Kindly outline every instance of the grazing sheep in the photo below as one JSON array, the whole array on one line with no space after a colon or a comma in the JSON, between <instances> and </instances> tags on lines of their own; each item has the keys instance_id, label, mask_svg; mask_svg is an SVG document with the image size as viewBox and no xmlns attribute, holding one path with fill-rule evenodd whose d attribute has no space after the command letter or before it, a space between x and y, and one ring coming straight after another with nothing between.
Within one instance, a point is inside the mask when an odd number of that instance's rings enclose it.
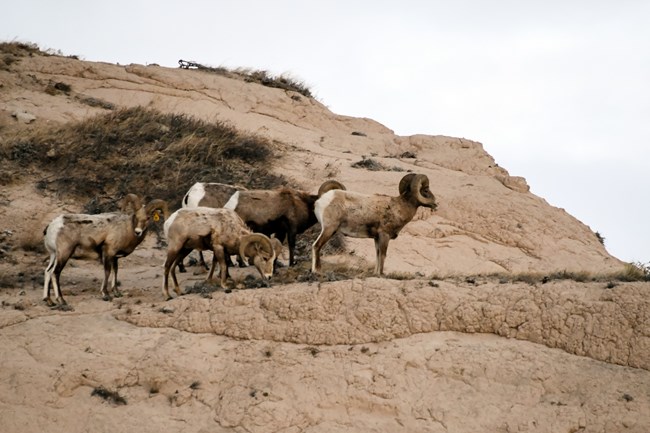
<instances>
[{"instance_id":1,"label":"grazing sheep","mask_svg":"<svg viewBox=\"0 0 650 433\"><path fill-rule=\"evenodd\" d=\"M60 304L66 303L62 296L59 281L61 272L70 258L83 259L100 259L104 267L104 277L101 288L104 301L112 299L107 290L108 280L112 272L111 292L116 296L122 296L117 289L118 258L128 256L144 239L152 218L157 221L161 212L166 219L168 215L167 203L162 200L153 200L145 206L141 198L134 194L128 194L123 200L121 212L104 213L95 215L81 214L63 214L53 219L44 232L44 240L45 246L50 255L49 263L45 271L43 299L50 305L54 305L50 297L50 283L54 290L56 301Z\"/></svg>"},{"instance_id":2,"label":"grazing sheep","mask_svg":"<svg viewBox=\"0 0 650 433\"><path fill-rule=\"evenodd\" d=\"M315 224L317 220L314 214L314 204L318 198L330 190L337 189L345 190L344 186L339 182L331 180L323 183L320 188L317 195L309 194L305 192L288 188L284 188L273 190L261 190L239 191L235 193L224 206L224 208L233 209L253 231L263 233L267 235L275 234L282 243L287 236L289 249L289 261L291 266L296 263L294 255L296 239L296 235L302 233Z\"/></svg>"},{"instance_id":3,"label":"grazing sheep","mask_svg":"<svg viewBox=\"0 0 650 433\"><path fill-rule=\"evenodd\" d=\"M315 214L321 225L321 233L312 246L312 272L320 272L320 251L324 244L338 231L347 236L362 238L373 238L375 242L376 254L376 262L375 273L382 275L389 240L397 237L400 231L414 216L419 206L425 206L435 210L437 206L434 195L429 191L429 181L426 175L418 174L406 174L399 183L399 196L393 197L378 194L368 195L353 192L333 190L323 195L315 204Z\"/></svg>"},{"instance_id":4,"label":"grazing sheep","mask_svg":"<svg viewBox=\"0 0 650 433\"><path fill-rule=\"evenodd\" d=\"M182 201L182 208L208 207L215 208L222 208L228 200L235 192L245 190L245 188L239 186L235 186L219 183L196 182L187 192ZM203 255L199 250L200 264L207 270L208 268ZM182 262L177 264L180 272L185 272L185 268Z\"/></svg>"},{"instance_id":5,"label":"grazing sheep","mask_svg":"<svg viewBox=\"0 0 650 433\"><path fill-rule=\"evenodd\" d=\"M168 279L170 271L174 285L174 291L179 297L181 293L175 273L175 267L194 249L204 250L209 249L213 251L213 261L207 280L211 280L217 263L220 267L220 283L222 288L226 288L227 268L226 256L238 254L244 259L249 258L264 279L270 279L273 272L273 263L276 257L272 241L263 234L253 233L233 210L199 207L197 208L182 208L172 214L165 223L164 228L168 243L167 256L164 265L163 285L162 289L163 295L167 300L171 299L168 288Z\"/></svg>"}]
</instances>

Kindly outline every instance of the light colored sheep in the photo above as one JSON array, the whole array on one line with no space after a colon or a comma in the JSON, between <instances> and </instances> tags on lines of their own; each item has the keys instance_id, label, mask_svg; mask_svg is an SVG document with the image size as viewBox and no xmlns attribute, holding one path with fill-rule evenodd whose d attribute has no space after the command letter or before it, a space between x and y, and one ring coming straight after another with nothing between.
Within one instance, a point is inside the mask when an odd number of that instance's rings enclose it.
<instances>
[{"instance_id":1,"label":"light colored sheep","mask_svg":"<svg viewBox=\"0 0 650 433\"><path fill-rule=\"evenodd\" d=\"M118 258L128 256L144 239L152 218L157 221L161 212L166 218L168 214L167 205L163 200L153 200L145 206L140 198L134 194L129 194L124 198L121 212L104 213L95 215L81 214L63 214L53 219L44 232L44 241L46 249L50 255L49 263L44 274L44 288L43 299L50 305L54 305L50 297L50 285L53 287L56 301L61 304L66 303L62 296L59 281L61 272L70 258L81 259L100 259L104 267L104 277L101 288L104 301L112 299L107 290L109 276L112 274L111 291L116 296L122 296L117 289Z\"/></svg>"},{"instance_id":2,"label":"light colored sheep","mask_svg":"<svg viewBox=\"0 0 650 433\"><path fill-rule=\"evenodd\" d=\"M185 195L182 201L182 208L188 208L205 207L222 208L233 194L238 191L247 190L243 187L213 182L196 182L188 191ZM208 270L202 251L199 251L200 265ZM185 268L182 262L177 264L180 272L185 272Z\"/></svg>"},{"instance_id":3,"label":"light colored sheep","mask_svg":"<svg viewBox=\"0 0 650 433\"><path fill-rule=\"evenodd\" d=\"M267 235L275 234L282 243L287 236L288 240L290 265L296 264L294 255L296 239L296 235L302 233L316 223L316 218L314 214L314 204L320 196L333 189L346 189L343 185L336 181L330 180L322 183L317 195L309 194L305 192L288 188L284 188L273 190L259 190L239 191L235 193L223 207L235 210L244 221L253 231L263 233Z\"/></svg>"},{"instance_id":4,"label":"light colored sheep","mask_svg":"<svg viewBox=\"0 0 650 433\"><path fill-rule=\"evenodd\" d=\"M312 246L312 272L319 272L321 267L320 260L320 251L324 244L338 231L347 236L362 238L373 238L375 242L376 254L376 262L375 273L382 275L389 240L397 237L400 231L414 216L419 206L424 206L435 210L437 206L434 195L429 191L429 181L426 175L418 174L406 174L399 183L399 196L393 197L378 194L368 195L353 192L337 190L330 191L317 200L315 204L315 215L321 225L321 233Z\"/></svg>"},{"instance_id":5,"label":"light colored sheep","mask_svg":"<svg viewBox=\"0 0 650 433\"><path fill-rule=\"evenodd\" d=\"M164 299L171 299L168 288L168 278L171 273L175 293L180 297L181 293L175 273L175 268L192 249L204 250L208 249L213 251L213 261L207 280L211 280L217 263L220 268L220 283L222 288L226 288L227 271L228 267L226 259L228 255L240 255L243 259L249 258L264 279L270 279L273 272L273 265L276 255L272 241L263 234L253 233L233 210L200 207L196 208L182 208L172 214L165 224L164 228L168 243L167 256L164 265L163 284L162 288Z\"/></svg>"}]
</instances>

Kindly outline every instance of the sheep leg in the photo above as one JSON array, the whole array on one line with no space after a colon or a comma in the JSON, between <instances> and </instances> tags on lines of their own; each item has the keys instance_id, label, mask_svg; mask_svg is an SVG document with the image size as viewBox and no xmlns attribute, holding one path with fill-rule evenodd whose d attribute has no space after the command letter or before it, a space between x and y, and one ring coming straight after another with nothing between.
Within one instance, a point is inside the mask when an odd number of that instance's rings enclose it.
<instances>
[{"instance_id":1,"label":"sheep leg","mask_svg":"<svg viewBox=\"0 0 650 433\"><path fill-rule=\"evenodd\" d=\"M50 254L49 262L44 272L44 282L43 299L49 306L53 306L54 304L50 297L50 287L54 269L56 265L56 253L54 252Z\"/></svg>"},{"instance_id":2,"label":"sheep leg","mask_svg":"<svg viewBox=\"0 0 650 433\"><path fill-rule=\"evenodd\" d=\"M211 271L211 273L214 269L215 263L218 261L220 268L220 284L223 289L227 289L226 282L228 274L226 269L228 269L225 257L225 252L222 246L218 245L213 247L213 251L214 255L213 260L213 265Z\"/></svg>"},{"instance_id":3,"label":"sheep leg","mask_svg":"<svg viewBox=\"0 0 650 433\"><path fill-rule=\"evenodd\" d=\"M204 258L203 253L202 251L199 251L200 263L203 268L207 271L209 268Z\"/></svg>"},{"instance_id":4,"label":"sheep leg","mask_svg":"<svg viewBox=\"0 0 650 433\"><path fill-rule=\"evenodd\" d=\"M296 240L296 231L294 228L290 228L287 235L288 239L289 255L290 255L289 260L289 266L294 266L296 263L294 256Z\"/></svg>"},{"instance_id":5,"label":"sheep leg","mask_svg":"<svg viewBox=\"0 0 650 433\"><path fill-rule=\"evenodd\" d=\"M168 287L168 282L170 270L174 270L173 269L178 261L179 250L172 249L168 249L166 259L163 266L163 278L162 293L166 301L172 299L169 294ZM176 285L176 281L175 272L172 271L172 277Z\"/></svg>"},{"instance_id":6,"label":"sheep leg","mask_svg":"<svg viewBox=\"0 0 650 433\"><path fill-rule=\"evenodd\" d=\"M175 270L178 264L182 262L192 250L183 248L179 253L177 257L171 267L171 272L172 278L174 285L174 290L177 296L181 296L182 292L178 283Z\"/></svg>"},{"instance_id":7,"label":"sheep leg","mask_svg":"<svg viewBox=\"0 0 650 433\"><path fill-rule=\"evenodd\" d=\"M218 259L216 255L214 254L213 253L213 257L208 275L206 279L208 282L212 280L214 273L218 264Z\"/></svg>"},{"instance_id":8,"label":"sheep leg","mask_svg":"<svg viewBox=\"0 0 650 433\"><path fill-rule=\"evenodd\" d=\"M383 271L384 263L387 251L388 244L390 237L384 233L380 233L373 239L375 240L376 256L376 262L375 273L379 275L383 275Z\"/></svg>"},{"instance_id":9,"label":"sheep leg","mask_svg":"<svg viewBox=\"0 0 650 433\"><path fill-rule=\"evenodd\" d=\"M321 267L320 256L320 252L322 248L325 244L337 231L338 227L328 226L323 226L320 234L312 246L312 272L320 272Z\"/></svg>"},{"instance_id":10,"label":"sheep leg","mask_svg":"<svg viewBox=\"0 0 650 433\"><path fill-rule=\"evenodd\" d=\"M104 277L102 283L101 289L102 299L105 301L109 301L112 299L110 295L107 290L108 286L108 282L110 275L112 271L112 259L108 258L106 254L102 254L102 261L104 269Z\"/></svg>"},{"instance_id":11,"label":"sheep leg","mask_svg":"<svg viewBox=\"0 0 650 433\"><path fill-rule=\"evenodd\" d=\"M53 277L51 281L55 297L55 302L61 305L65 305L67 304L62 295L60 287L60 275L67 262L69 258L72 253L72 249L64 251L62 252L66 254L59 253L56 258L53 273Z\"/></svg>"},{"instance_id":12,"label":"sheep leg","mask_svg":"<svg viewBox=\"0 0 650 433\"><path fill-rule=\"evenodd\" d=\"M55 269L54 274L54 278L52 279L52 283L55 295L55 301L60 305L67 305L67 303L64 299L61 292L60 285L60 275L62 268L61 266L61 269Z\"/></svg>"},{"instance_id":13,"label":"sheep leg","mask_svg":"<svg viewBox=\"0 0 650 433\"><path fill-rule=\"evenodd\" d=\"M111 287L112 292L115 297L121 297L123 296L121 292L118 288L118 282L117 278L118 268L118 259L117 257L113 257L112 262L112 273L113 275Z\"/></svg>"}]
</instances>

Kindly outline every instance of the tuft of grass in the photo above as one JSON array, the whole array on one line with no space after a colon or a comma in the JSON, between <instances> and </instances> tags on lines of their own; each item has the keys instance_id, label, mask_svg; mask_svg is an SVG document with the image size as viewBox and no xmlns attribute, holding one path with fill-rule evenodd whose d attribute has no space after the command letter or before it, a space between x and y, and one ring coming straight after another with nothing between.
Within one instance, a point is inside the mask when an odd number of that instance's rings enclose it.
<instances>
[{"instance_id":1,"label":"tuft of grass","mask_svg":"<svg viewBox=\"0 0 650 433\"><path fill-rule=\"evenodd\" d=\"M414 273L395 271L388 273L384 274L385 277L389 279L398 280L409 280L418 279L422 278L422 277Z\"/></svg>"},{"instance_id":2,"label":"tuft of grass","mask_svg":"<svg viewBox=\"0 0 650 433\"><path fill-rule=\"evenodd\" d=\"M110 403L114 405L126 405L127 403L126 399L119 395L118 391L111 391L107 389L102 386L100 386L93 389L90 396L97 396L102 398Z\"/></svg>"},{"instance_id":3,"label":"tuft of grass","mask_svg":"<svg viewBox=\"0 0 650 433\"><path fill-rule=\"evenodd\" d=\"M360 168L365 169L371 171L384 171L389 169L384 165L372 158L363 157L363 159L352 164L351 167L356 168Z\"/></svg>"},{"instance_id":4,"label":"tuft of grass","mask_svg":"<svg viewBox=\"0 0 650 433\"><path fill-rule=\"evenodd\" d=\"M259 70L247 68L243 68L231 69L223 67L211 67L192 61L179 60L179 67L183 69L196 69L227 77L260 84L269 87L282 89L296 92L308 98L312 98L313 96L308 86L302 81L287 74L274 75L265 70ZM290 97L294 100L300 100L295 95Z\"/></svg>"},{"instance_id":5,"label":"tuft of grass","mask_svg":"<svg viewBox=\"0 0 650 433\"><path fill-rule=\"evenodd\" d=\"M94 107L99 107L108 110L115 110L115 105L111 103L97 98L91 97L79 97L75 98L80 102L89 106Z\"/></svg>"},{"instance_id":6,"label":"tuft of grass","mask_svg":"<svg viewBox=\"0 0 650 433\"><path fill-rule=\"evenodd\" d=\"M622 271L616 274L615 275L616 279L620 281L628 282L639 281L650 281L650 263L645 264L641 262L634 262L632 263L626 263Z\"/></svg>"}]
</instances>

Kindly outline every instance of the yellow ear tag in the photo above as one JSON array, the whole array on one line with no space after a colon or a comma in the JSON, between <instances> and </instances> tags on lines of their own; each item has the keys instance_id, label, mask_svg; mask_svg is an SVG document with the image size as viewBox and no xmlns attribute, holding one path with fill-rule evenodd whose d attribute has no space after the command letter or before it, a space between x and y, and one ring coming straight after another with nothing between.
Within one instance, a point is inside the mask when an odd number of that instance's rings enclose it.
<instances>
[{"instance_id":1,"label":"yellow ear tag","mask_svg":"<svg viewBox=\"0 0 650 433\"><path fill-rule=\"evenodd\" d=\"M158 222L160 220L160 216L159 216L158 212L155 212L153 216L153 218L154 222Z\"/></svg>"}]
</instances>

